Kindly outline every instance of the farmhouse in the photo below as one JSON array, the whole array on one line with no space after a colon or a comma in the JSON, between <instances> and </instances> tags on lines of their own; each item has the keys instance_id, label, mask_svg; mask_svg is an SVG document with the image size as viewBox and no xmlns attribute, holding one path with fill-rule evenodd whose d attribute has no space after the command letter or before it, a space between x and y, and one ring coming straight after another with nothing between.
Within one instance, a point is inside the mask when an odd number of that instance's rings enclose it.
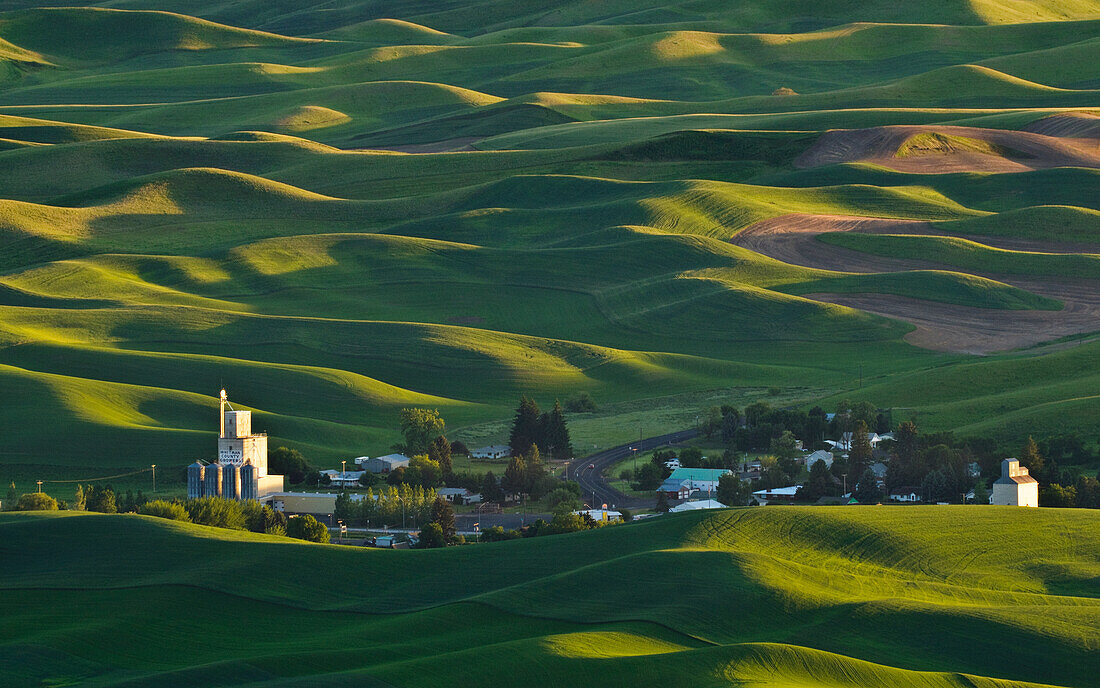
<instances>
[{"instance_id":1,"label":"farmhouse","mask_svg":"<svg viewBox=\"0 0 1100 688\"><path fill-rule=\"evenodd\" d=\"M690 495L692 491L686 484L687 480L683 479L676 480L670 477L663 482L657 491L665 494L669 499L687 499Z\"/></svg>"},{"instance_id":2,"label":"farmhouse","mask_svg":"<svg viewBox=\"0 0 1100 688\"><path fill-rule=\"evenodd\" d=\"M342 472L334 469L320 470L321 475L328 476L331 485L339 487L355 487L359 486L359 478L368 471L346 471Z\"/></svg>"},{"instance_id":3,"label":"farmhouse","mask_svg":"<svg viewBox=\"0 0 1100 688\"><path fill-rule=\"evenodd\" d=\"M482 447L471 451L470 456L475 459L498 459L508 457L511 452L511 448L507 445L489 445L491 446Z\"/></svg>"},{"instance_id":4,"label":"farmhouse","mask_svg":"<svg viewBox=\"0 0 1100 688\"><path fill-rule=\"evenodd\" d=\"M266 434L253 434L251 428L251 411L235 411L228 402L226 390L222 389L219 395L219 431L217 460L208 464L198 461L187 467L188 498L217 497L239 500L260 500L273 493L282 491L284 486L283 475L268 475L268 446Z\"/></svg>"},{"instance_id":5,"label":"farmhouse","mask_svg":"<svg viewBox=\"0 0 1100 688\"><path fill-rule=\"evenodd\" d=\"M805 465L808 470L812 468L813 464L819 461L824 461L826 468L831 468L834 458L831 452L824 450L817 450L805 457Z\"/></svg>"},{"instance_id":6,"label":"farmhouse","mask_svg":"<svg viewBox=\"0 0 1100 688\"><path fill-rule=\"evenodd\" d=\"M1001 477L994 482L990 503L996 505L1023 506L1038 507L1038 483L1035 478L1031 477L1027 468L1020 466L1019 461L1013 458L1003 460L1001 464Z\"/></svg>"},{"instance_id":7,"label":"farmhouse","mask_svg":"<svg viewBox=\"0 0 1100 688\"><path fill-rule=\"evenodd\" d=\"M474 493L466 488L456 487L442 487L436 489L437 495L452 503L463 505L480 503L482 500L482 495L478 493Z\"/></svg>"},{"instance_id":8,"label":"farmhouse","mask_svg":"<svg viewBox=\"0 0 1100 688\"><path fill-rule=\"evenodd\" d=\"M889 499L899 502L913 503L922 501L920 489L916 487L907 486L896 488L889 493Z\"/></svg>"},{"instance_id":9,"label":"farmhouse","mask_svg":"<svg viewBox=\"0 0 1100 688\"><path fill-rule=\"evenodd\" d=\"M793 502L800 487L799 485L791 486L754 491L753 496L762 506L771 503Z\"/></svg>"},{"instance_id":10,"label":"farmhouse","mask_svg":"<svg viewBox=\"0 0 1100 688\"><path fill-rule=\"evenodd\" d=\"M722 475L731 474L732 470L726 469L679 468L672 471L669 480L681 480L690 492L695 490L712 491L717 490L719 480Z\"/></svg>"},{"instance_id":11,"label":"farmhouse","mask_svg":"<svg viewBox=\"0 0 1100 688\"><path fill-rule=\"evenodd\" d=\"M388 473L397 468L402 467L408 467L411 459L403 454L390 454L385 456L370 458L360 464L364 470L374 473Z\"/></svg>"}]
</instances>

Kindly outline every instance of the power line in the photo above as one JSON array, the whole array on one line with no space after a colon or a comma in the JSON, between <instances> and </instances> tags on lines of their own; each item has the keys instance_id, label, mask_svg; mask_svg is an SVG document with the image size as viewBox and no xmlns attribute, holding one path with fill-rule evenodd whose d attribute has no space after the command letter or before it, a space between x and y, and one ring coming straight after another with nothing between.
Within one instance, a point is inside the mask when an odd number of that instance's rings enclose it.
<instances>
[{"instance_id":1,"label":"power line","mask_svg":"<svg viewBox=\"0 0 1100 688\"><path fill-rule=\"evenodd\" d=\"M72 480L44 480L43 483L74 483L93 482L131 476L151 471L151 467L127 473L103 477Z\"/></svg>"}]
</instances>

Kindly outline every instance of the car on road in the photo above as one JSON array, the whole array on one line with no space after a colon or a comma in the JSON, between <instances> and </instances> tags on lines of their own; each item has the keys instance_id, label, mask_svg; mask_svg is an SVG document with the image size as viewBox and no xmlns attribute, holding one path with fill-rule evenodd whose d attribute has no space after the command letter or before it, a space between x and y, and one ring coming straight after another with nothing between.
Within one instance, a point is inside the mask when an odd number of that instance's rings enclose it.
<instances>
[{"instance_id":1,"label":"car on road","mask_svg":"<svg viewBox=\"0 0 1100 688\"><path fill-rule=\"evenodd\" d=\"M591 462L588 466L588 469L594 469L595 467L596 466L592 463Z\"/></svg>"}]
</instances>

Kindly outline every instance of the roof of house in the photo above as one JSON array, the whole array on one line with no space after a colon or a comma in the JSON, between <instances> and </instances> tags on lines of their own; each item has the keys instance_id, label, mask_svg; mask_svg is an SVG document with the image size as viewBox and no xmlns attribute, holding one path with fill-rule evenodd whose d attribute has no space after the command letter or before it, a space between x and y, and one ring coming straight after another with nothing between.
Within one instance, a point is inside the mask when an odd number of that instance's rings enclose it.
<instances>
[{"instance_id":1,"label":"roof of house","mask_svg":"<svg viewBox=\"0 0 1100 688\"><path fill-rule=\"evenodd\" d=\"M806 464L809 465L819 460L824 460L831 463L833 459L832 453L826 450L817 450L806 456L805 459Z\"/></svg>"},{"instance_id":2,"label":"roof of house","mask_svg":"<svg viewBox=\"0 0 1100 688\"><path fill-rule=\"evenodd\" d=\"M436 493L441 496L452 495L460 495L464 496L471 493L467 488L460 488L442 487L436 489Z\"/></svg>"},{"instance_id":3,"label":"roof of house","mask_svg":"<svg viewBox=\"0 0 1100 688\"><path fill-rule=\"evenodd\" d=\"M663 492L678 491L682 488L687 480L685 479L679 479L669 478L662 482L662 483L658 490Z\"/></svg>"},{"instance_id":4,"label":"roof of house","mask_svg":"<svg viewBox=\"0 0 1100 688\"><path fill-rule=\"evenodd\" d=\"M398 461L404 461L406 462L411 461L410 457L403 454L397 453L376 457L374 458L377 460L391 463Z\"/></svg>"},{"instance_id":5,"label":"roof of house","mask_svg":"<svg viewBox=\"0 0 1100 688\"><path fill-rule=\"evenodd\" d=\"M670 509L671 512L679 512L696 510L728 508L727 506L715 500L701 500L697 501L689 501L681 504Z\"/></svg>"},{"instance_id":6,"label":"roof of house","mask_svg":"<svg viewBox=\"0 0 1100 688\"><path fill-rule=\"evenodd\" d=\"M879 478L886 476L888 469L884 463L880 462L876 462L870 466L870 468L875 476Z\"/></svg>"},{"instance_id":7,"label":"roof of house","mask_svg":"<svg viewBox=\"0 0 1100 688\"><path fill-rule=\"evenodd\" d=\"M800 488L801 486L792 486L754 491L752 495L766 496L795 496Z\"/></svg>"},{"instance_id":8,"label":"roof of house","mask_svg":"<svg viewBox=\"0 0 1100 688\"><path fill-rule=\"evenodd\" d=\"M732 473L729 469L714 469L692 468L678 468L673 470L670 478L680 480L707 481L715 481L719 479L721 475Z\"/></svg>"}]
</instances>

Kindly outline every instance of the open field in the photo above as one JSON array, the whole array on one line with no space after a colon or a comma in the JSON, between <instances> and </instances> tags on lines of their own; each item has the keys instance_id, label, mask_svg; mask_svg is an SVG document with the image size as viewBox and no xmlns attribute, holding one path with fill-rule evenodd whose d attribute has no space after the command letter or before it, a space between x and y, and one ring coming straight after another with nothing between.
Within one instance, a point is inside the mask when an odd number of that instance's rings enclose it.
<instances>
[{"instance_id":1,"label":"open field","mask_svg":"<svg viewBox=\"0 0 1100 688\"><path fill-rule=\"evenodd\" d=\"M708 405L749 402L776 387L775 403L808 404L832 395L867 396L915 408L928 429L991 430L1008 442L1043 426L1095 436L1092 345L1050 350L1052 340L1085 341L1100 328L1095 253L1100 241L1100 5L1092 0L817 3L812 14L778 0L728 6L714 3L389 3L343 0L327 5L133 0L66 7L0 0L0 373L1 479L111 476L158 462L169 486L183 464L213 454L214 393L224 384L234 402L255 411L257 429L329 467L348 457L389 452L402 406L438 407L452 437L493 443L521 393L544 404L589 391L603 410L572 418L578 452L680 429ZM1024 384L891 391L906 379L979 375L971 370L1028 373ZM1070 376L1062 355L1085 367Z\"/></svg>"},{"instance_id":2,"label":"open field","mask_svg":"<svg viewBox=\"0 0 1100 688\"><path fill-rule=\"evenodd\" d=\"M765 508L678 515L579 534L429 551L384 551L320 545L135 516L3 514L0 519L5 565L0 572L0 673L8 687L73 684L92 686L191 685L305 686L310 685L559 685L578 682L631 687L641 674L671 686L1097 686L1090 660L1100 643L1099 525L1095 511L974 507ZM118 550L91 545L111 541Z\"/></svg>"}]
</instances>

